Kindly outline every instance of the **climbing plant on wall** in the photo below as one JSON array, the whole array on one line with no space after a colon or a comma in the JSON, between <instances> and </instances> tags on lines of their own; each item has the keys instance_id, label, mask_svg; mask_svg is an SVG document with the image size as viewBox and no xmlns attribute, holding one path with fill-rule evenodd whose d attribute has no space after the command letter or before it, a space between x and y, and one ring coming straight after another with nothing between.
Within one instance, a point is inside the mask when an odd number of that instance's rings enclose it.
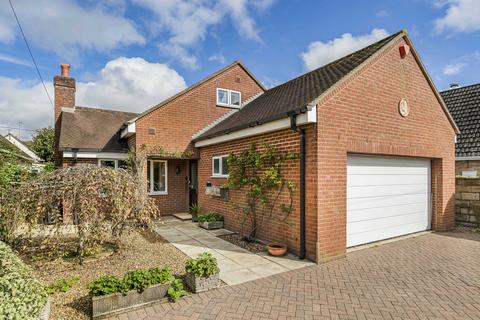
<instances>
[{"instance_id":1,"label":"climbing plant on wall","mask_svg":"<svg viewBox=\"0 0 480 320\"><path fill-rule=\"evenodd\" d=\"M297 159L298 155L294 153L283 153L278 151L274 146L264 143L260 149L254 143L245 150L237 154L230 154L227 159L229 175L226 185L229 189L242 191L245 195L245 201L240 201L230 200L232 206L240 219L243 228L248 222L250 229L245 239L254 242L264 222L268 220L275 219L285 222L292 211L293 201L293 194L295 190L295 184L285 179L282 172L285 162ZM281 195L284 190L287 190L289 197L289 204L284 203L278 204Z\"/></svg>"}]
</instances>

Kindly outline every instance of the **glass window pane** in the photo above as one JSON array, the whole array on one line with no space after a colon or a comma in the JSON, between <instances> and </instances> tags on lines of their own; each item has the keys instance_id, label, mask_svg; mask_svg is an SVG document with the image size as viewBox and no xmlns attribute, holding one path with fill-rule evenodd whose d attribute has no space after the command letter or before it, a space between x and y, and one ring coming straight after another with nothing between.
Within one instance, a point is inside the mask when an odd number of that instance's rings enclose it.
<instances>
[{"instance_id":1,"label":"glass window pane","mask_svg":"<svg viewBox=\"0 0 480 320\"><path fill-rule=\"evenodd\" d=\"M129 169L129 165L127 161L125 160L118 160L118 168L127 169Z\"/></svg>"},{"instance_id":2,"label":"glass window pane","mask_svg":"<svg viewBox=\"0 0 480 320\"><path fill-rule=\"evenodd\" d=\"M153 162L153 191L160 191L159 178L160 174L159 173L159 169L160 163L158 162Z\"/></svg>"},{"instance_id":3,"label":"glass window pane","mask_svg":"<svg viewBox=\"0 0 480 320\"><path fill-rule=\"evenodd\" d=\"M161 162L160 164L159 162L160 168L159 186L159 191L166 191L166 164L165 162Z\"/></svg>"},{"instance_id":4,"label":"glass window pane","mask_svg":"<svg viewBox=\"0 0 480 320\"><path fill-rule=\"evenodd\" d=\"M231 92L231 105L236 106L240 106L240 93L236 92Z\"/></svg>"},{"instance_id":5,"label":"glass window pane","mask_svg":"<svg viewBox=\"0 0 480 320\"><path fill-rule=\"evenodd\" d=\"M217 92L217 103L220 104L228 104L228 91L226 90L219 89Z\"/></svg>"},{"instance_id":6,"label":"glass window pane","mask_svg":"<svg viewBox=\"0 0 480 320\"><path fill-rule=\"evenodd\" d=\"M220 160L219 158L215 158L214 160L213 158L213 173L215 174L219 174L220 172Z\"/></svg>"},{"instance_id":7,"label":"glass window pane","mask_svg":"<svg viewBox=\"0 0 480 320\"><path fill-rule=\"evenodd\" d=\"M115 168L115 160L100 160L100 166L105 167L110 167Z\"/></svg>"},{"instance_id":8,"label":"glass window pane","mask_svg":"<svg viewBox=\"0 0 480 320\"><path fill-rule=\"evenodd\" d=\"M222 157L222 175L228 175L228 170L227 157Z\"/></svg>"}]
</instances>

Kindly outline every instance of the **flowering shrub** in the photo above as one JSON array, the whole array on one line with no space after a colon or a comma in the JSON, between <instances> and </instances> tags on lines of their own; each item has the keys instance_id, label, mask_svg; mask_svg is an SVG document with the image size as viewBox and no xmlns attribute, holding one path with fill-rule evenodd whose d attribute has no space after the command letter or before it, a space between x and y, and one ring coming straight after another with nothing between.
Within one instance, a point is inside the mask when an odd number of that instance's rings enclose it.
<instances>
[{"instance_id":1,"label":"flowering shrub","mask_svg":"<svg viewBox=\"0 0 480 320\"><path fill-rule=\"evenodd\" d=\"M33 278L31 268L24 264L22 260L13 252L9 246L0 241L0 319L9 319L36 320L46 304L47 298L47 293L43 284Z\"/></svg>"}]
</instances>

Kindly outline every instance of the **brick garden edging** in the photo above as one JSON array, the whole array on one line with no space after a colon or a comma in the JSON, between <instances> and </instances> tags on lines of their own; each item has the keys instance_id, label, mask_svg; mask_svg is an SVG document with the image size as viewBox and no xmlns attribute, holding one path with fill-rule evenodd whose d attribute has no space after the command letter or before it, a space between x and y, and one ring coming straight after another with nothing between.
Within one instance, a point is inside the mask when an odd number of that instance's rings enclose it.
<instances>
[{"instance_id":1,"label":"brick garden edging","mask_svg":"<svg viewBox=\"0 0 480 320\"><path fill-rule=\"evenodd\" d=\"M472 227L480 227L480 178L462 177L457 177L456 180L455 207L455 221L457 225L460 225Z\"/></svg>"},{"instance_id":2,"label":"brick garden edging","mask_svg":"<svg viewBox=\"0 0 480 320\"><path fill-rule=\"evenodd\" d=\"M102 296L96 296L92 297L92 317L97 318L115 314L136 307L146 305L150 303L157 302L166 298L167 291L171 284L167 283L165 284L159 284L148 287L144 291L140 293L135 290L130 291L126 294L118 293Z\"/></svg>"}]
</instances>

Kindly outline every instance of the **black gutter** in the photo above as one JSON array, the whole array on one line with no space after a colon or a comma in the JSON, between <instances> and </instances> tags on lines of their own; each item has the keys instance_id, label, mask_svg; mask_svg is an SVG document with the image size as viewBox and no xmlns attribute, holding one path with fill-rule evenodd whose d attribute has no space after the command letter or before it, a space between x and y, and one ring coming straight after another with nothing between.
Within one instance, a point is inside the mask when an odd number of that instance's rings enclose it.
<instances>
[{"instance_id":1,"label":"black gutter","mask_svg":"<svg viewBox=\"0 0 480 320\"><path fill-rule=\"evenodd\" d=\"M291 113L290 116L290 125L292 130L300 135L300 242L299 259L305 259L306 255L306 228L305 205L305 160L306 156L305 147L305 129L298 128L296 123L297 117L297 113Z\"/></svg>"}]
</instances>

